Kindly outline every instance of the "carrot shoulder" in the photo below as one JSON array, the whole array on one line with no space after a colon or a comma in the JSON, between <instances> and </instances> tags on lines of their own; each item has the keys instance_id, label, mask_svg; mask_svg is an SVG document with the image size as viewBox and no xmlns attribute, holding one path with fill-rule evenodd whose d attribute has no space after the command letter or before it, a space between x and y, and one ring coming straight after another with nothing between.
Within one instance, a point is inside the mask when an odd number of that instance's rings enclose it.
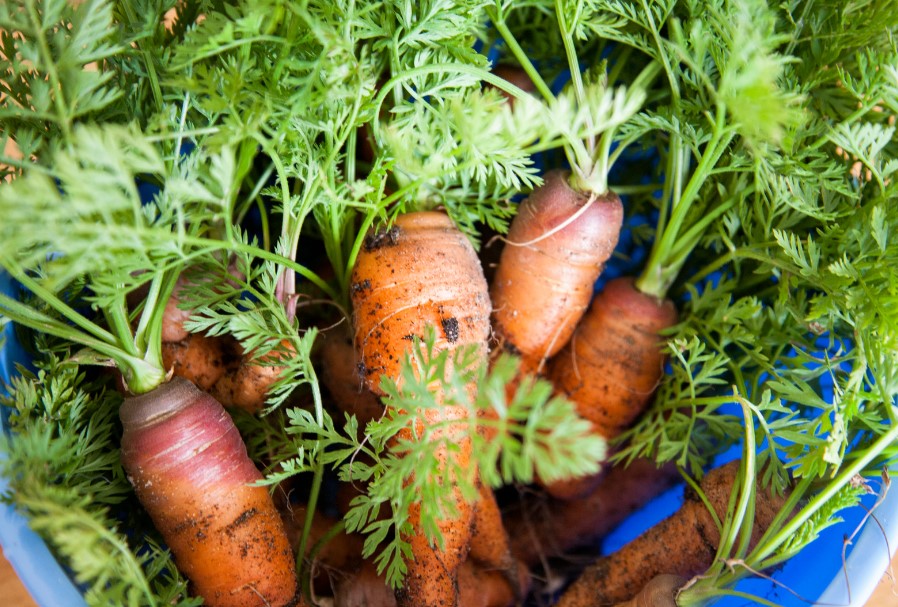
<instances>
[{"instance_id":1,"label":"carrot shoulder","mask_svg":"<svg viewBox=\"0 0 898 607\"><path fill-rule=\"evenodd\" d=\"M381 394L380 380L384 376L400 381L400 364L410 349L414 336L423 338L429 325L438 330L436 348L450 350L471 344L477 345L485 362L488 336L490 303L486 283L473 247L446 215L434 211L401 215L390 229L369 233L353 271L351 286L354 338L364 380L373 392ZM421 511L414 506L409 513L415 529L409 538L414 558L410 563L405 585L396 595L400 605L435 606L458 605L457 569L467 552L472 529L473 507L454 489L458 518L438 522L445 541L442 549L429 545L419 525ZM466 415L464 408L447 404L431 413L432 422L448 423L439 430L436 438L444 437L457 444L458 450L452 454L445 448L437 449L436 458L448 466L451 457L462 469L471 465L471 441L463 437Z\"/></svg>"},{"instance_id":2,"label":"carrot shoulder","mask_svg":"<svg viewBox=\"0 0 898 607\"><path fill-rule=\"evenodd\" d=\"M573 189L568 182L569 172L553 171L546 174L544 184L535 190L521 205L511 225L491 286L493 327L500 349L521 355L524 371L536 370L544 360L557 352L566 344L592 298L594 284L617 243L623 219L623 209L619 198L613 193L593 197Z\"/></svg>"},{"instance_id":3,"label":"carrot shoulder","mask_svg":"<svg viewBox=\"0 0 898 607\"><path fill-rule=\"evenodd\" d=\"M120 412L123 427L122 462L138 497L174 554L179 569L190 579L193 591L214 607L282 606L292 604L297 588L293 556L282 521L266 488L251 485L262 476L248 457L244 443L229 416L219 403L186 380L175 378L151 392L126 399Z\"/></svg>"}]
</instances>

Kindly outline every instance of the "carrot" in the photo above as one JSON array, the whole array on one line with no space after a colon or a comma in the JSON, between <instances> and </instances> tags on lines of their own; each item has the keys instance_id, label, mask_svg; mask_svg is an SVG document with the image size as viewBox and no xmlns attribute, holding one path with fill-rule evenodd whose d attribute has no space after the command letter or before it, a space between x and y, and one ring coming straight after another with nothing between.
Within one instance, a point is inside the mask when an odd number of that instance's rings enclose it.
<instances>
[{"instance_id":1,"label":"carrot","mask_svg":"<svg viewBox=\"0 0 898 607\"><path fill-rule=\"evenodd\" d=\"M659 523L614 553L603 557L587 568L562 596L556 607L582 607L618 603L632 599L651 579L660 574L670 574L690 578L707 570L713 562L721 539L720 530L712 514L695 491L687 488L683 504L677 512ZM735 461L709 471L701 483L701 488L720 521L725 519L732 489L738 475L740 461ZM786 496L779 496L763 491L758 491L755 502L755 510L750 545L754 545L786 502Z\"/></svg>"},{"instance_id":2,"label":"carrot","mask_svg":"<svg viewBox=\"0 0 898 607\"><path fill-rule=\"evenodd\" d=\"M548 375L558 391L574 403L580 416L591 422L596 433L610 440L616 437L645 409L662 377L666 358L659 344L661 331L674 325L678 319L677 309L669 299L660 300L637 289L632 278L624 277L610 281L592 303L570 342L549 364ZM554 484L546 489L555 497L570 498L586 493L597 484L599 477L588 477Z\"/></svg>"},{"instance_id":3,"label":"carrot","mask_svg":"<svg viewBox=\"0 0 898 607\"><path fill-rule=\"evenodd\" d=\"M369 233L353 270L351 283L354 341L366 386L381 395L380 380L384 376L400 381L400 364L411 347L410 337L424 336L426 328L433 325L438 331L437 348L450 350L471 344L479 345L485 362L489 329L489 298L487 286L475 251L465 236L455 228L448 216L437 212L419 212L399 216L392 228ZM456 571L468 549L474 512L459 490L453 489L458 517L438 522L444 540L442 549L431 546L419 525L420 511L416 504L409 511L414 530L408 539L413 554L403 588L396 594L400 605L458 605ZM462 426L467 413L460 407L446 405L432 414L434 422L450 422L457 419ZM463 469L469 468L471 441L459 439L458 452L451 455ZM461 429L450 423L439 430L447 436L458 434ZM448 465L450 454L441 448L435 456Z\"/></svg>"},{"instance_id":4,"label":"carrot","mask_svg":"<svg viewBox=\"0 0 898 607\"><path fill-rule=\"evenodd\" d=\"M269 390L279 378L285 367L276 363L293 353L292 345L284 339L281 344L282 350L273 350L257 359L256 352L243 352L239 345L235 347L240 356L210 389L210 394L227 407L238 407L250 413L256 413L264 408Z\"/></svg>"},{"instance_id":5,"label":"carrot","mask_svg":"<svg viewBox=\"0 0 898 607\"><path fill-rule=\"evenodd\" d=\"M458 579L459 605L466 607L509 607L516 604L518 600L501 573L480 567L467 559L459 566ZM385 582L383 577L378 575L373 564L367 561L352 575L337 582L334 592L334 607L396 607L398 603L396 596ZM526 569L521 569L521 584L525 585L527 580Z\"/></svg>"},{"instance_id":6,"label":"carrot","mask_svg":"<svg viewBox=\"0 0 898 607\"><path fill-rule=\"evenodd\" d=\"M521 564L512 554L509 539L495 495L489 487L481 483L479 490L480 495L476 504L468 558L481 567L504 576L511 595L517 600L521 600L526 593L526 589L529 585L529 580L523 583L521 579ZM529 573L524 566L524 571L529 579Z\"/></svg>"},{"instance_id":7,"label":"carrot","mask_svg":"<svg viewBox=\"0 0 898 607\"><path fill-rule=\"evenodd\" d=\"M677 607L676 599L679 589L688 581L681 576L662 574L653 578L630 600L619 604L615 607Z\"/></svg>"},{"instance_id":8,"label":"carrot","mask_svg":"<svg viewBox=\"0 0 898 607\"><path fill-rule=\"evenodd\" d=\"M218 402L184 379L175 378L150 392L126 399L120 411L123 428L121 460L140 500L173 553L179 568L191 581L194 590L212 607L284 606L293 602L297 586L292 552L280 517L266 488L251 485L263 477L247 456L245 445L231 419Z\"/></svg>"},{"instance_id":9,"label":"carrot","mask_svg":"<svg viewBox=\"0 0 898 607\"><path fill-rule=\"evenodd\" d=\"M349 337L337 332L321 334L322 345L320 350L321 372L321 381L328 391L334 404L342 411L350 415L355 415L361 428L370 420L380 418L383 414L384 408L377 396L368 389L360 375L356 352Z\"/></svg>"},{"instance_id":10,"label":"carrot","mask_svg":"<svg viewBox=\"0 0 898 607\"><path fill-rule=\"evenodd\" d=\"M186 338L176 342L162 342L162 361L164 368L176 376L189 380L204 391L210 391L229 371L235 362L234 341L229 337L211 337L200 334L187 334Z\"/></svg>"},{"instance_id":11,"label":"carrot","mask_svg":"<svg viewBox=\"0 0 898 607\"><path fill-rule=\"evenodd\" d=\"M623 217L623 209L619 198L611 192L593 196L576 190L569 184L569 172L553 171L546 174L544 184L535 190L521 205L511 225L490 290L493 307L492 323L499 350L521 355L523 371L538 371L544 360L559 351L568 341L591 299L595 282L617 243Z\"/></svg>"},{"instance_id":12,"label":"carrot","mask_svg":"<svg viewBox=\"0 0 898 607\"><path fill-rule=\"evenodd\" d=\"M594 490L581 498L570 500L553 499L541 493L522 501L520 507L505 514L505 522L514 556L530 566L534 566L543 559L561 556L573 548L589 545L596 545L598 540L613 529L636 510L673 485L680 477L676 467L669 465L659 468L651 459L638 459L627 465L615 465Z\"/></svg>"}]
</instances>

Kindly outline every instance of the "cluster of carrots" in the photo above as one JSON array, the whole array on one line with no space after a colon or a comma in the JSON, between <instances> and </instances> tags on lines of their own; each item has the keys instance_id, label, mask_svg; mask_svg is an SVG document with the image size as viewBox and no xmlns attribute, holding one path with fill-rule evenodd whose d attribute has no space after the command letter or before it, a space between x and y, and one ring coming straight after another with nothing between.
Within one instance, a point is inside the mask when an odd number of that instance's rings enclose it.
<instances>
[{"instance_id":1,"label":"cluster of carrots","mask_svg":"<svg viewBox=\"0 0 898 607\"><path fill-rule=\"evenodd\" d=\"M322 332L319 359L322 379L334 405L365 423L384 414L381 383L384 376L400 382L400 365L413 345L431 327L437 330L437 348L445 351L475 345L484 365L503 351L521 358L520 374L547 377L601 437L611 442L645 409L664 373L663 332L678 323L674 302L641 292L632 276L610 280L596 296L592 288L617 244L624 214L620 198L612 192L586 192L576 188L569 172L552 171L519 207L489 285L476 250L445 213L434 211L406 213L390 225L371 230L355 265L351 282L352 336L337 329ZM122 412L125 434L123 460L137 491L197 591L210 605L303 605L293 569L304 506L272 498L264 488L249 485L260 478L221 404L257 413L264 405L266 392L282 370L275 360L254 361L230 338L187 333L182 324L191 313L179 307L177 286L167 308L168 325L163 334L165 364L177 378L159 389L172 393L146 407L140 396L129 398ZM313 534L300 558L315 560L314 601L342 606L368 605L498 607L520 603L530 590L532 569L545 559L598 539L633 510L676 482L677 470L639 461L592 475L549 484L503 515L493 491L482 483L475 504L454 493L456 516L439 523L443 541L439 547L429 543L414 511L405 585L395 593L362 554L360 537L334 530L337 522L314 512ZM688 495L683 510L617 554L603 558L562 596L558 605L624 604L645 588L641 604L671 604L673 593L687 578L702 572L714 558L713 515L697 497ZM439 461L471 466L470 441L464 438L465 410L448 403L432 414L447 437L458 437L456 450L437 453ZM196 491L213 474L206 465L194 467L202 478L192 478L165 447L174 438L198 445L190 453L217 461L215 489ZM733 463L707 476L705 492L721 517L738 471ZM693 545L680 562L650 556L680 542L688 534ZM168 489L184 483L194 488L185 494L204 504L181 504ZM324 547L313 554L307 549L320 540ZM415 438L417 429L408 427L405 438Z\"/></svg>"}]
</instances>

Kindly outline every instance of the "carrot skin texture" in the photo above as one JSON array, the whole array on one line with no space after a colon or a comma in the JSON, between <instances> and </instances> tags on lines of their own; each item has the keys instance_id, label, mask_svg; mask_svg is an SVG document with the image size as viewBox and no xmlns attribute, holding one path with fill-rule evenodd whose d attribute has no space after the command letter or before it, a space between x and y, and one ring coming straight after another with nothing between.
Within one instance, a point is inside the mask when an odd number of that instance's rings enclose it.
<instances>
[{"instance_id":1,"label":"carrot skin texture","mask_svg":"<svg viewBox=\"0 0 898 607\"><path fill-rule=\"evenodd\" d=\"M593 491L585 496L574 500L554 499L543 494L523 502L520 508L505 515L505 522L514 556L530 566L534 566L545 557L558 557L577 547L596 544L599 539L611 531L627 517L655 497L671 487L681 478L674 464L659 468L650 459L637 459L627 466L621 465L612 467Z\"/></svg>"},{"instance_id":2,"label":"carrot skin texture","mask_svg":"<svg viewBox=\"0 0 898 607\"><path fill-rule=\"evenodd\" d=\"M295 352L289 341L284 340L281 345L287 352L271 351L260 360L255 362L253 354L244 352L238 343L235 347L239 357L209 390L210 394L226 407L238 407L252 414L258 413L264 408L270 388L279 378L285 367L274 363Z\"/></svg>"},{"instance_id":3,"label":"carrot skin texture","mask_svg":"<svg viewBox=\"0 0 898 607\"><path fill-rule=\"evenodd\" d=\"M623 218L623 209L619 198L613 192L597 198L584 210L591 197L573 189L568 182L569 172L551 171L545 175L543 185L533 191L521 205L510 227L490 291L493 307L492 322L499 349L521 355L524 371L537 370L545 359L555 354L567 343L592 298L594 283L617 244ZM550 234L580 210L581 215L563 228Z\"/></svg>"},{"instance_id":4,"label":"carrot skin texture","mask_svg":"<svg viewBox=\"0 0 898 607\"><path fill-rule=\"evenodd\" d=\"M632 278L624 277L609 281L593 302L579 324L570 342L549 364L548 376L558 391L574 403L580 416L591 422L596 433L609 440L616 437L631 424L648 405L663 375L666 356L662 348L660 332L676 324L679 315L671 300L659 300L638 290ZM571 499L585 495L599 483L600 475L559 482L546 487L551 495L564 499Z\"/></svg>"},{"instance_id":5,"label":"carrot skin texture","mask_svg":"<svg viewBox=\"0 0 898 607\"><path fill-rule=\"evenodd\" d=\"M490 305L487 286L477 256L470 243L445 214L434 212L418 212L400 216L389 230L369 234L352 273L351 294L353 309L354 343L360 359L362 373L370 390L381 396L380 379L383 375L399 380L401 362L410 348L410 339L416 336L423 339L427 325L434 325L438 331L437 348L452 349L469 344L485 344L489 334L489 317Z\"/></svg>"},{"instance_id":6,"label":"carrot skin texture","mask_svg":"<svg viewBox=\"0 0 898 607\"><path fill-rule=\"evenodd\" d=\"M400 382L400 365L412 344L411 337L424 337L428 325L437 329L436 349L451 350L471 344L478 345L484 363L486 358L490 306L488 290L476 253L470 243L445 214L434 212L420 212L399 216L390 230L369 233L354 268L351 281L354 339L366 385L376 394L383 394L379 385L383 375ZM444 539L443 550L430 546L420 526L420 508L414 504L410 510L410 519L415 529L408 538L415 559L409 563L404 587L397 594L398 605L443 606L458 605L456 572L468 549L474 513L458 489L453 489L458 517L437 522ZM425 424L450 423L435 432L434 438L447 437L459 447L457 454L440 447L435 456L447 467L451 456L463 471L470 468L471 440L461 438L467 414L463 407L445 405L439 409L427 411ZM419 428L409 428L404 431L409 438ZM451 359L447 372L452 374Z\"/></svg>"},{"instance_id":7,"label":"carrot skin texture","mask_svg":"<svg viewBox=\"0 0 898 607\"><path fill-rule=\"evenodd\" d=\"M376 395L369 390L359 373L359 368L355 350L350 339L345 337L340 333L322 334L322 346L320 351L321 371L321 381L328 391L334 404L346 414L355 415L360 427L364 427L367 422L382 417L385 408Z\"/></svg>"},{"instance_id":8,"label":"carrot skin texture","mask_svg":"<svg viewBox=\"0 0 898 607\"><path fill-rule=\"evenodd\" d=\"M234 356L232 339L228 337L210 337L200 334L187 334L185 338L176 342L162 342L162 356L164 369L171 371L173 375L183 378L193 383L203 391L210 391L226 374L233 363Z\"/></svg>"},{"instance_id":9,"label":"carrot skin texture","mask_svg":"<svg viewBox=\"0 0 898 607\"><path fill-rule=\"evenodd\" d=\"M583 572L580 578L572 584L557 603L557 607L584 607L629 601L657 575L668 574L689 578L705 572L712 563L721 538L715 520L695 491L687 488L683 505L677 512L648 530L616 552L601 558ZM722 521L725 517L730 494L737 477L739 462L734 461L709 471L700 485L717 515ZM750 546L754 546L785 503L787 496L758 491Z\"/></svg>"},{"instance_id":10,"label":"carrot skin texture","mask_svg":"<svg viewBox=\"0 0 898 607\"><path fill-rule=\"evenodd\" d=\"M245 446L231 419L219 403L186 380L175 378L148 394L126 399L120 412L124 431L122 441L122 463L139 499L175 556L179 569L190 579L192 590L213 607L284 606L294 604L297 586L293 556L282 521L266 488L249 484L263 478L247 455Z\"/></svg>"}]
</instances>

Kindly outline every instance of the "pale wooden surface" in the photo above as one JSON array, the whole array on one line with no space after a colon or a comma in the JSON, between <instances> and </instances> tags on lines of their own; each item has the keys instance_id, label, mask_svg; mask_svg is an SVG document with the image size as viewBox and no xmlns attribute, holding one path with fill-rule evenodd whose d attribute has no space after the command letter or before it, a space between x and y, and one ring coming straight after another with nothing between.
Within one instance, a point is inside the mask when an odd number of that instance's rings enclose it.
<instances>
[{"instance_id":1,"label":"pale wooden surface","mask_svg":"<svg viewBox=\"0 0 898 607\"><path fill-rule=\"evenodd\" d=\"M13 569L5 558L0 558L0 605L7 607L37 607L25 589L19 581ZM865 607L898 607L898 584L892 582L886 574L878 586L874 594ZM898 555L892 562L892 566L898 573Z\"/></svg>"}]
</instances>

